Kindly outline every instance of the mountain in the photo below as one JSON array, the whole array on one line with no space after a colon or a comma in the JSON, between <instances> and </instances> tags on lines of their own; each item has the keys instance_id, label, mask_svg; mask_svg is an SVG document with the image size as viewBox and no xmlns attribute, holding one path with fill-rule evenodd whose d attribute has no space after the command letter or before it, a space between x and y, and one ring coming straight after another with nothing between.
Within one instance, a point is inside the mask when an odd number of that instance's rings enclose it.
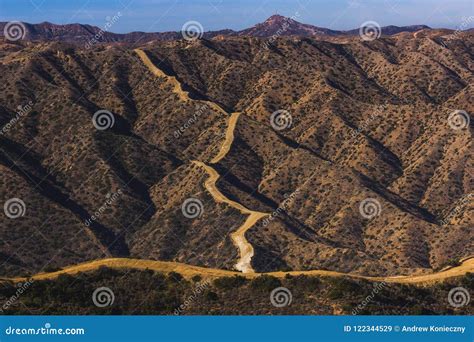
<instances>
[{"instance_id":1,"label":"mountain","mask_svg":"<svg viewBox=\"0 0 474 342\"><path fill-rule=\"evenodd\" d=\"M343 32L318 27L306 24L303 24L293 19L279 15L273 15L267 19L267 20L252 27L238 32L238 35L242 36L265 37L270 37L274 35L283 36L288 36L292 35L303 36L326 35L334 35L343 34Z\"/></svg>"},{"instance_id":2,"label":"mountain","mask_svg":"<svg viewBox=\"0 0 474 342\"><path fill-rule=\"evenodd\" d=\"M24 23L25 31L24 39L31 41L61 41L73 43L89 43L91 40L108 43L116 42L141 44L156 40L173 40L182 39L182 32L132 32L124 34L119 34L111 32L107 29L89 25L79 24L74 24L58 25L47 22L36 24ZM211 31L203 32L203 37L209 39L216 37L241 36L259 37L298 36L354 36L359 35L359 29L347 31L337 31L301 23L293 19L279 15L273 15L265 21L250 28L239 31L235 31L227 29L216 31ZM424 25L414 25L401 27L395 26L387 26L381 28L381 32L385 35L392 35L403 32L413 32L424 29L429 29L429 27ZM3 35L6 22L0 22L0 29Z\"/></svg>"},{"instance_id":3,"label":"mountain","mask_svg":"<svg viewBox=\"0 0 474 342\"><path fill-rule=\"evenodd\" d=\"M425 25L412 25L399 27L399 26L390 25L388 26L381 27L380 31L385 35L393 35L398 34L404 32L415 32L427 29L428 30L432 29L429 26ZM345 33L351 35L355 35L359 34L359 29L355 29L353 30L345 31Z\"/></svg>"},{"instance_id":4,"label":"mountain","mask_svg":"<svg viewBox=\"0 0 474 342\"><path fill-rule=\"evenodd\" d=\"M301 23L293 19L279 15L273 15L267 19L267 20L252 27L238 32L237 34L241 36L263 37L282 36L345 36L349 35L354 36L359 35L359 28L347 31L341 31L329 29ZM392 35L404 32L414 32L425 29L430 29L430 27L425 25L415 25L399 27L391 25L391 26L380 27L380 31L385 35Z\"/></svg>"},{"instance_id":5,"label":"mountain","mask_svg":"<svg viewBox=\"0 0 474 342\"><path fill-rule=\"evenodd\" d=\"M107 43L118 42L133 43L137 42L144 43L155 40L171 40L182 39L181 32L156 32L152 33L140 32L132 32L124 34L113 33L95 26L80 24L74 24L58 25L47 22L35 24L24 23L25 31L25 40L34 41L61 41L73 43L87 43L94 39L98 41ZM233 30L220 30L222 31L207 32L206 37L211 38L218 35L232 35ZM2 32L7 22L0 22L0 28Z\"/></svg>"},{"instance_id":6,"label":"mountain","mask_svg":"<svg viewBox=\"0 0 474 342\"><path fill-rule=\"evenodd\" d=\"M474 33L431 30L423 34L404 33L365 42L357 36L286 37L266 38L235 35L198 40L160 40L131 47L125 44L101 44L88 47L56 41L0 41L0 169L2 174L0 193L5 215L0 215L1 276L27 275L98 259L117 257L175 262L222 270L253 271L328 270L375 276L431 273L474 254L472 193L474 189L472 134L474 59ZM54 27L34 31L39 35L65 36ZM91 28L74 25L75 36L84 39Z\"/></svg>"},{"instance_id":7,"label":"mountain","mask_svg":"<svg viewBox=\"0 0 474 342\"><path fill-rule=\"evenodd\" d=\"M137 32L133 32L125 34L120 34L109 32L98 27L84 24L74 24L58 25L44 21L43 23L35 24L24 23L25 31L25 40L38 41L59 41L85 43L96 37L99 42L130 42L138 40L145 42L153 40L167 40L178 39L182 36L176 32L153 33ZM7 22L1 22L0 27L2 33Z\"/></svg>"}]
</instances>

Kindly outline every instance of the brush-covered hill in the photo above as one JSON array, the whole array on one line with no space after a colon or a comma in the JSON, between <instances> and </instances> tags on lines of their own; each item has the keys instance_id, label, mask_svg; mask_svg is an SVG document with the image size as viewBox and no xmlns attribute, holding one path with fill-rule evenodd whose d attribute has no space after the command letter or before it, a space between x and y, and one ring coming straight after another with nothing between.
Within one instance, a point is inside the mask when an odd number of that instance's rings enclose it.
<instances>
[{"instance_id":1,"label":"brush-covered hill","mask_svg":"<svg viewBox=\"0 0 474 342\"><path fill-rule=\"evenodd\" d=\"M474 62L474 33L429 30L419 33L405 32L371 41L362 41L359 37L333 38L220 36L214 39L155 41L139 46L164 74L157 77L130 46L114 44L98 45L88 48L62 42L1 42L0 47L0 170L0 203L16 198L24 202L25 214L16 218L0 215L0 274L22 275L105 257L116 256L175 261L231 270L240 256L229 235L245 222L246 216L224 203L217 203L205 188L206 172L191 162L195 159L210 164L225 140L229 114L241 111L229 152L213 167L221 174L217 186L227 197L249 208L274 215L255 224L245 235L254 248L252 264L256 271L323 269L372 275L388 275L430 272L474 253L472 192L474 188L472 133ZM193 218L183 216L182 205L189 197L201 201L201 214ZM94 124L94 114L101 110L110 111L113 123L107 130ZM177 83L188 96L176 92Z\"/></svg>"}]
</instances>

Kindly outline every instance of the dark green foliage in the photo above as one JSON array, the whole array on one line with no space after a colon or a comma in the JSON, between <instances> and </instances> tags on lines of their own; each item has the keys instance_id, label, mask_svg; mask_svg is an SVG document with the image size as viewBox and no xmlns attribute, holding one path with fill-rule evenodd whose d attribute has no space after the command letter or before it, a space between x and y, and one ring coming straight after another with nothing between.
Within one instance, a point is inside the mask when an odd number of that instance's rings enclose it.
<instances>
[{"instance_id":1,"label":"dark green foliage","mask_svg":"<svg viewBox=\"0 0 474 342\"><path fill-rule=\"evenodd\" d=\"M266 291L270 291L277 287L281 286L281 282L279 279L272 276L264 275L263 275L256 278L251 281L251 287L257 290Z\"/></svg>"},{"instance_id":2,"label":"dark green foliage","mask_svg":"<svg viewBox=\"0 0 474 342\"><path fill-rule=\"evenodd\" d=\"M205 314L222 315L250 314L327 315L339 313L365 315L411 315L474 314L472 303L457 309L450 306L447 300L448 293L453 287L462 286L469 290L473 288L473 274L428 287L421 287L406 285L377 283L341 278L298 276L286 277L282 279L266 275L249 280L240 276L220 278L210 282L206 279L197 282L198 276L189 281L176 273L163 274L147 270L118 270L104 267L94 272L71 275L64 274L53 280L33 281L13 303L3 308L4 314L58 314L62 315L85 314L138 315L142 314L187 315ZM293 299L291 305L280 308L274 307L270 300L270 292L281 285L291 291ZM95 306L92 299L93 292L100 287L107 287L114 293L114 300L111 306L100 307ZM0 286L0 308L17 293L19 286L5 281Z\"/></svg>"},{"instance_id":3,"label":"dark green foliage","mask_svg":"<svg viewBox=\"0 0 474 342\"><path fill-rule=\"evenodd\" d=\"M197 283L201 281L202 279L202 277L198 275L196 275L192 277L192 281Z\"/></svg>"},{"instance_id":4,"label":"dark green foliage","mask_svg":"<svg viewBox=\"0 0 474 342\"><path fill-rule=\"evenodd\" d=\"M352 281L345 278L329 278L328 283L332 284L331 285L331 289L328 293L328 297L331 299L339 299L345 297L350 297L356 293L360 290L360 286L356 283Z\"/></svg>"},{"instance_id":5,"label":"dark green foliage","mask_svg":"<svg viewBox=\"0 0 474 342\"><path fill-rule=\"evenodd\" d=\"M219 297L218 297L217 293L216 293L212 291L208 291L207 293L206 291L206 299L210 301L214 301L218 300Z\"/></svg>"},{"instance_id":6,"label":"dark green foliage","mask_svg":"<svg viewBox=\"0 0 474 342\"><path fill-rule=\"evenodd\" d=\"M462 279L462 286L463 286L469 289L474 290L474 273L467 273Z\"/></svg>"},{"instance_id":7,"label":"dark green foliage","mask_svg":"<svg viewBox=\"0 0 474 342\"><path fill-rule=\"evenodd\" d=\"M241 276L235 276L231 277L227 277L219 278L214 281L214 285L218 288L223 289L230 289L237 288L241 286L247 282L246 278L245 278Z\"/></svg>"},{"instance_id":8,"label":"dark green foliage","mask_svg":"<svg viewBox=\"0 0 474 342\"><path fill-rule=\"evenodd\" d=\"M302 288L306 291L310 291L312 292L320 290L322 284L320 279L316 277L312 277L304 275L299 275L299 276L292 278L292 282L296 283Z\"/></svg>"}]
</instances>

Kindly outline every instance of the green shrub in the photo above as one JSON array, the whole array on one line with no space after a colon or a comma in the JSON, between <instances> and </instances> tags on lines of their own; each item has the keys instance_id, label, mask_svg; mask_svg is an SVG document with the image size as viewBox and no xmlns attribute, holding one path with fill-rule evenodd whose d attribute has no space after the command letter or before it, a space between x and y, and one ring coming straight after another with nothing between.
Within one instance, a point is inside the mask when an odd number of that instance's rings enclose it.
<instances>
[{"instance_id":1,"label":"green shrub","mask_svg":"<svg viewBox=\"0 0 474 342\"><path fill-rule=\"evenodd\" d=\"M207 291L205 297L206 295L206 299L210 301L217 301L219 298L217 294L218 293L216 293L212 291Z\"/></svg>"},{"instance_id":2,"label":"green shrub","mask_svg":"<svg viewBox=\"0 0 474 342\"><path fill-rule=\"evenodd\" d=\"M356 283L350 280L343 278L329 278L328 282L330 286L330 289L328 293L328 299L337 299L342 298L346 296L354 296L360 291L361 287Z\"/></svg>"},{"instance_id":3,"label":"green shrub","mask_svg":"<svg viewBox=\"0 0 474 342\"><path fill-rule=\"evenodd\" d=\"M277 287L281 286L281 282L278 278L271 276L267 275L263 275L256 278L251 281L251 286L253 289L265 291L270 291Z\"/></svg>"},{"instance_id":4,"label":"green shrub","mask_svg":"<svg viewBox=\"0 0 474 342\"><path fill-rule=\"evenodd\" d=\"M225 277L219 278L214 281L214 286L221 289L230 289L237 288L243 285L247 282L247 279L241 276L235 276L231 277Z\"/></svg>"}]
</instances>

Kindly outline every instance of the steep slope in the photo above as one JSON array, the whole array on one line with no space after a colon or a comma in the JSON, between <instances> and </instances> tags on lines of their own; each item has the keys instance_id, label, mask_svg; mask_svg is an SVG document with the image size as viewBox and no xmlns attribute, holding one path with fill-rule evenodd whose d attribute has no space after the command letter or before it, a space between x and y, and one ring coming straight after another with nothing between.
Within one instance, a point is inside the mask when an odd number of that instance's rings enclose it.
<instances>
[{"instance_id":1,"label":"steep slope","mask_svg":"<svg viewBox=\"0 0 474 342\"><path fill-rule=\"evenodd\" d=\"M14 219L1 215L2 275L19 275L106 257L127 257L176 262L219 269L254 270L258 272L320 269L376 276L431 272L474 252L472 198L474 183L472 158L473 64L474 36L470 33L429 32L418 35L403 33L369 42L349 37L344 40L298 37L269 39L250 37L220 37L212 40L154 42L135 49L111 44L88 49L62 43L1 43L0 48L0 117L2 129L0 164L6 176L0 188L2 203L17 197L26 204L25 216ZM183 205L193 199L201 212L191 218L184 216ZM94 116L99 110L106 110L109 128L98 127ZM44 244L36 244L39 232L53 240ZM369 200L369 213L360 207Z\"/></svg>"}]
</instances>

